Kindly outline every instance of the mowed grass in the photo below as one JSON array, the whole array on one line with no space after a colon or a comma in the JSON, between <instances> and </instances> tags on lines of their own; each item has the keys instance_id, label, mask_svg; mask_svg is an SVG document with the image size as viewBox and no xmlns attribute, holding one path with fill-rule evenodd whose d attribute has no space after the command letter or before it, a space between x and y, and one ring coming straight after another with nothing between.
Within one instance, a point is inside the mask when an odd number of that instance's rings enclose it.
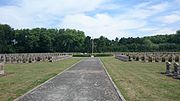
<instances>
[{"instance_id":1,"label":"mowed grass","mask_svg":"<svg viewBox=\"0 0 180 101\"><path fill-rule=\"evenodd\" d=\"M120 91L127 101L180 101L180 80L174 79L172 77L168 77L163 74L160 74L160 72L164 72L165 70L165 63L152 63L132 62L123 62L114 58L115 57L106 57L101 59L107 69L113 80L119 89Z\"/></svg>"},{"instance_id":2,"label":"mowed grass","mask_svg":"<svg viewBox=\"0 0 180 101\"><path fill-rule=\"evenodd\" d=\"M0 101L11 101L19 96L20 96L33 88L38 85L42 83L61 72L72 65L81 60L83 58L70 58L72 59L68 59L56 62L51 63L49 62L42 62L22 64L6 64L5 66L5 70L7 74L7 76L0 77Z\"/></svg>"}]
</instances>

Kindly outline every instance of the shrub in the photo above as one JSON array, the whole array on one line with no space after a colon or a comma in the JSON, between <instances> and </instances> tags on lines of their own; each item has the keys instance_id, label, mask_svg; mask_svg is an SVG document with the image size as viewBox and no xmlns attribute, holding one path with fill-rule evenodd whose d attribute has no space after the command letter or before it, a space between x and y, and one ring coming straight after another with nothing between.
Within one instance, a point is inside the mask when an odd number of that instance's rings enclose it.
<instances>
[{"instance_id":1,"label":"shrub","mask_svg":"<svg viewBox=\"0 0 180 101\"><path fill-rule=\"evenodd\" d=\"M94 55L93 53L94 57L102 57L113 56L113 54L107 53L94 53ZM87 54L73 54L73 57L91 57L91 54L89 53Z\"/></svg>"},{"instance_id":2,"label":"shrub","mask_svg":"<svg viewBox=\"0 0 180 101\"><path fill-rule=\"evenodd\" d=\"M91 54L73 54L73 57L91 57Z\"/></svg>"},{"instance_id":3,"label":"shrub","mask_svg":"<svg viewBox=\"0 0 180 101\"><path fill-rule=\"evenodd\" d=\"M113 54L107 53L97 53L93 55L95 56L93 57L104 57L113 56Z\"/></svg>"}]
</instances>

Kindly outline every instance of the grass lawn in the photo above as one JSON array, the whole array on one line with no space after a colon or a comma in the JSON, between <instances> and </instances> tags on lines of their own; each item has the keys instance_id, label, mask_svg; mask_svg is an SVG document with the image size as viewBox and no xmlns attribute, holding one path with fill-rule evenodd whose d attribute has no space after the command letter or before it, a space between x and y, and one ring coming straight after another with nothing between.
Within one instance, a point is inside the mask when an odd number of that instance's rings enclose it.
<instances>
[{"instance_id":1,"label":"grass lawn","mask_svg":"<svg viewBox=\"0 0 180 101\"><path fill-rule=\"evenodd\" d=\"M164 72L165 70L165 63L152 63L132 62L123 62L114 58L115 57L105 57L101 59L107 69L113 80L116 84L120 91L127 101L180 101L180 80L174 79L172 77L168 77L163 74L160 74L160 72Z\"/></svg>"},{"instance_id":2,"label":"grass lawn","mask_svg":"<svg viewBox=\"0 0 180 101\"><path fill-rule=\"evenodd\" d=\"M44 82L50 78L56 75L60 72L64 70L80 60L81 58L73 58L69 59L56 62L51 63L49 62L40 62L28 64L6 64L5 67L5 71L6 71L8 75L1 77L0 78L0 101L6 101L10 100L10 101L25 93L33 88L38 85Z\"/></svg>"}]
</instances>

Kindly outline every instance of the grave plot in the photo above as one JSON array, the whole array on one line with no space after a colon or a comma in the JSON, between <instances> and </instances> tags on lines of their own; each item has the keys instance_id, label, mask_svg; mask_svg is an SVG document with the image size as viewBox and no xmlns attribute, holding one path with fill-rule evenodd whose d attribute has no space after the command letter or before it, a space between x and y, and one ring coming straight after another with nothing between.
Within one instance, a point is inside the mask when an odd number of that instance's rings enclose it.
<instances>
[{"instance_id":1,"label":"grave plot","mask_svg":"<svg viewBox=\"0 0 180 101\"><path fill-rule=\"evenodd\" d=\"M166 76L168 76L172 77L176 79L180 79L180 68L179 63L174 63L172 66L172 63L168 62L166 62L166 73L165 71ZM174 69L172 71L172 67L173 65Z\"/></svg>"},{"instance_id":2,"label":"grave plot","mask_svg":"<svg viewBox=\"0 0 180 101\"><path fill-rule=\"evenodd\" d=\"M44 82L50 78L56 75L69 67L75 63L81 60L83 58L69 58L71 59L66 59L52 63L47 61L47 62L26 63L9 63L5 64L5 75L3 76L0 75L0 101L12 101L16 98L23 94L32 89L38 85Z\"/></svg>"},{"instance_id":3,"label":"grave plot","mask_svg":"<svg viewBox=\"0 0 180 101\"><path fill-rule=\"evenodd\" d=\"M25 54L0 54L0 75L3 76L7 74L4 69L5 68L5 64L12 64L27 63L33 63L41 61L46 61L53 62L62 60L67 59L72 57L72 54L62 53L27 53Z\"/></svg>"},{"instance_id":4,"label":"grave plot","mask_svg":"<svg viewBox=\"0 0 180 101\"><path fill-rule=\"evenodd\" d=\"M180 59L180 53L178 52L124 52L122 53L115 53L115 57L118 59L123 61L126 60L126 62L129 61L140 61L144 63L151 62L166 62L166 72L161 72L161 74L166 74L168 76L172 77L176 79L180 79L180 69L179 65ZM171 69L174 68L173 70Z\"/></svg>"},{"instance_id":5,"label":"grave plot","mask_svg":"<svg viewBox=\"0 0 180 101\"><path fill-rule=\"evenodd\" d=\"M9 63L32 63L40 61L47 61L52 62L61 60L69 58L73 57L72 56L72 54L64 53L29 53L25 54L0 54L0 62Z\"/></svg>"},{"instance_id":6,"label":"grave plot","mask_svg":"<svg viewBox=\"0 0 180 101\"><path fill-rule=\"evenodd\" d=\"M178 63L170 62L167 64L171 66L166 69L166 62L156 62L153 60L155 62L148 62L146 63L133 61L135 62L124 62L114 58L115 57L109 57L107 58L101 58L105 66L119 89L124 96L127 101L179 101L180 97L180 85L180 80L178 79L179 75L179 67ZM162 71L165 74L161 74ZM165 75L170 75L170 78L169 76Z\"/></svg>"},{"instance_id":7,"label":"grave plot","mask_svg":"<svg viewBox=\"0 0 180 101\"><path fill-rule=\"evenodd\" d=\"M135 61L150 62L180 62L180 52L120 52L118 53L118 52L113 54L115 54L115 58L116 57L120 55L127 56L129 57L129 61Z\"/></svg>"}]
</instances>

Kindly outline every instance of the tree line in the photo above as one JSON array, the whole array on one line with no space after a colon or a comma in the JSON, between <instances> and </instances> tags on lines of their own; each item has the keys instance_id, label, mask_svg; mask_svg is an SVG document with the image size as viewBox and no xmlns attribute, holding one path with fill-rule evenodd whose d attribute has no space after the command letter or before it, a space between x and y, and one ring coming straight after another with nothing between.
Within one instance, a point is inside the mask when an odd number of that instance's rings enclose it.
<instances>
[{"instance_id":1,"label":"tree line","mask_svg":"<svg viewBox=\"0 0 180 101\"><path fill-rule=\"evenodd\" d=\"M10 25L4 24L0 24L0 53L36 53L57 52L78 52L91 53L92 39L90 36L85 36L85 32L77 30L73 29L50 29L44 28L22 29L14 29L9 26ZM142 52L149 51L147 52L156 51L180 51L180 30L175 33L176 34L164 35L159 35L146 37L138 38L140 37L135 38L131 37L127 38L116 38L113 40L111 40L103 36L93 39L94 45L94 52L118 52L122 51L126 52Z\"/></svg>"}]
</instances>

